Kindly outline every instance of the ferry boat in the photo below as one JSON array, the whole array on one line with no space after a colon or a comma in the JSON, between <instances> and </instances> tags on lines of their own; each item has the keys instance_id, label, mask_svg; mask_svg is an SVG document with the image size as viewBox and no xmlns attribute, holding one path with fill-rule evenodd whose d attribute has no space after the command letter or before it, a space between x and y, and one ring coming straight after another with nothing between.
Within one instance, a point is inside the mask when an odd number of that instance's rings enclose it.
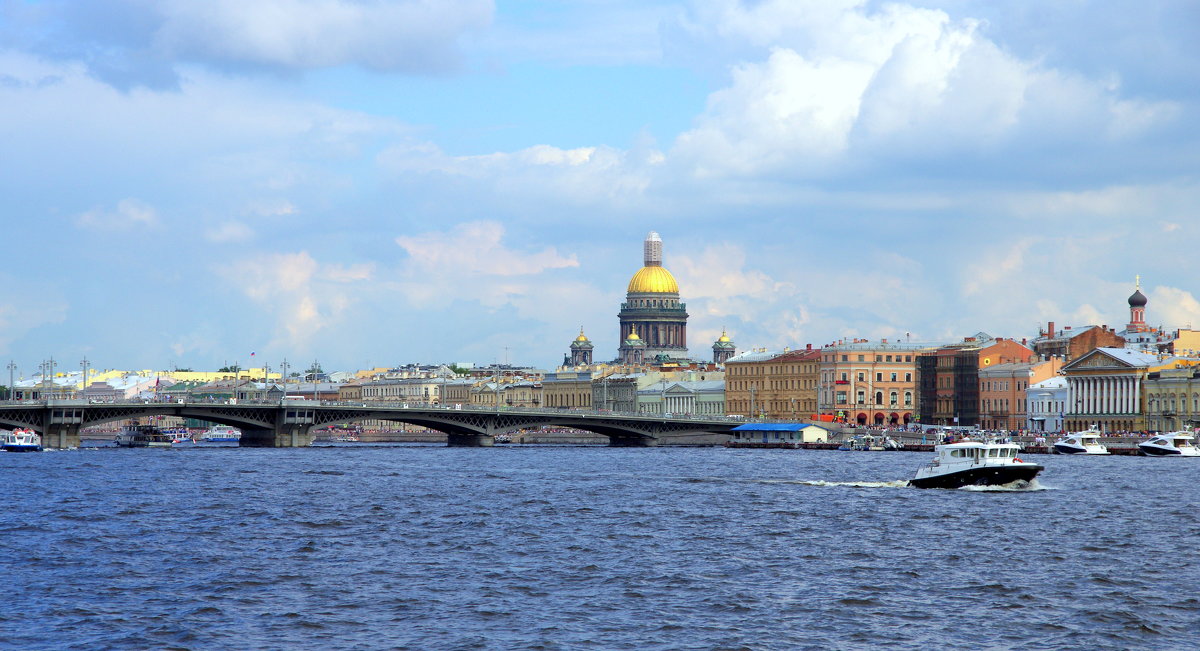
<instances>
[{"instance_id":1,"label":"ferry boat","mask_svg":"<svg viewBox=\"0 0 1200 651\"><path fill-rule=\"evenodd\" d=\"M1053 453L1060 454L1103 455L1110 454L1106 446L1100 443L1099 439L1101 434L1098 430L1090 429L1067 436L1053 445Z\"/></svg>"},{"instance_id":2,"label":"ferry boat","mask_svg":"<svg viewBox=\"0 0 1200 651\"><path fill-rule=\"evenodd\" d=\"M41 451L43 448L40 435L30 429L16 429L0 434L0 447L7 452L20 452Z\"/></svg>"},{"instance_id":3,"label":"ferry boat","mask_svg":"<svg viewBox=\"0 0 1200 651\"><path fill-rule=\"evenodd\" d=\"M215 425L203 433L200 437L198 443L204 447L239 447L242 434L239 430L233 427L225 425Z\"/></svg>"},{"instance_id":4,"label":"ferry boat","mask_svg":"<svg viewBox=\"0 0 1200 651\"><path fill-rule=\"evenodd\" d=\"M1043 469L1042 465L1023 461L1017 457L1019 446L1010 442L983 442L970 440L934 446L936 457L928 464L920 468L908 485L919 488L959 488L965 486L990 486L1007 485L1016 482L1031 482Z\"/></svg>"},{"instance_id":5,"label":"ferry boat","mask_svg":"<svg viewBox=\"0 0 1200 651\"><path fill-rule=\"evenodd\" d=\"M1148 440L1138 444L1140 454L1146 456L1174 456L1193 457L1200 456L1200 450L1193 443L1194 436L1190 432L1184 431L1177 431L1154 436Z\"/></svg>"},{"instance_id":6,"label":"ferry boat","mask_svg":"<svg viewBox=\"0 0 1200 651\"><path fill-rule=\"evenodd\" d=\"M116 442L119 447L152 447L169 448L172 444L172 437L163 433L158 427L151 425L135 425L124 425L116 437Z\"/></svg>"}]
</instances>

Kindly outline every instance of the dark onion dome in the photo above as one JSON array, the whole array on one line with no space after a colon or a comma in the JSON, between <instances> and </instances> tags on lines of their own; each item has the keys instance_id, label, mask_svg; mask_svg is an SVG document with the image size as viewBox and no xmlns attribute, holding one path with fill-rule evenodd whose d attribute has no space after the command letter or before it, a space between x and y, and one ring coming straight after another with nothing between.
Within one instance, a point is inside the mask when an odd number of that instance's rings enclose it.
<instances>
[{"instance_id":1,"label":"dark onion dome","mask_svg":"<svg viewBox=\"0 0 1200 651\"><path fill-rule=\"evenodd\" d=\"M1138 289L1128 298L1128 303L1130 307L1145 307L1148 301L1147 297Z\"/></svg>"}]
</instances>

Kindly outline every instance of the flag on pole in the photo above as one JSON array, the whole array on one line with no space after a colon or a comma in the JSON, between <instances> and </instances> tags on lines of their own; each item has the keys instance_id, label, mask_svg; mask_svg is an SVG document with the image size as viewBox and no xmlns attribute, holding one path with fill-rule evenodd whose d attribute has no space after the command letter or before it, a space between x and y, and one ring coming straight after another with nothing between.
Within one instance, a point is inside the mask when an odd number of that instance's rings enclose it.
<instances>
[{"instance_id":1,"label":"flag on pole","mask_svg":"<svg viewBox=\"0 0 1200 651\"><path fill-rule=\"evenodd\" d=\"M255 352L251 352L250 355L252 358L255 354Z\"/></svg>"}]
</instances>

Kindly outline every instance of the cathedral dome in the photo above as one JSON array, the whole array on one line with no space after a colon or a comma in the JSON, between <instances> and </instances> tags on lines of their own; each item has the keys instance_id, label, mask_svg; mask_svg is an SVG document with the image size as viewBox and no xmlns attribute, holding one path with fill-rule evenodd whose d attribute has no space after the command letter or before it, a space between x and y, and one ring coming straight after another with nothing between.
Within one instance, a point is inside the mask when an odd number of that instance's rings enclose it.
<instances>
[{"instance_id":1,"label":"cathedral dome","mask_svg":"<svg viewBox=\"0 0 1200 651\"><path fill-rule=\"evenodd\" d=\"M627 288L628 293L679 293L678 285L672 274L666 268L659 266L643 266L631 279Z\"/></svg>"},{"instance_id":2,"label":"cathedral dome","mask_svg":"<svg viewBox=\"0 0 1200 651\"><path fill-rule=\"evenodd\" d=\"M1134 294L1129 297L1128 301L1129 307L1145 307L1148 301L1147 297L1138 288Z\"/></svg>"}]
</instances>

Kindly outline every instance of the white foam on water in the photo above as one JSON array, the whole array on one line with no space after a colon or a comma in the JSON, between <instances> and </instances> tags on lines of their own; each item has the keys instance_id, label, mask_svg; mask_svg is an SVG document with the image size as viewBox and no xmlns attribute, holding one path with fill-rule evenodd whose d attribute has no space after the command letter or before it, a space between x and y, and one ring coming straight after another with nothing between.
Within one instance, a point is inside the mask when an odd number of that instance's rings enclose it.
<instances>
[{"instance_id":1,"label":"white foam on water","mask_svg":"<svg viewBox=\"0 0 1200 651\"><path fill-rule=\"evenodd\" d=\"M1045 486L1039 483L1036 477L1032 481L1017 480L1007 484L987 486L962 486L958 490L974 492L1032 492L1048 490L1057 490L1053 487Z\"/></svg>"},{"instance_id":2,"label":"white foam on water","mask_svg":"<svg viewBox=\"0 0 1200 651\"><path fill-rule=\"evenodd\" d=\"M802 485L826 487L880 488L906 488L909 484L908 480L899 480L880 482L861 481L841 482L818 480L797 480L786 483L793 483Z\"/></svg>"}]
</instances>

